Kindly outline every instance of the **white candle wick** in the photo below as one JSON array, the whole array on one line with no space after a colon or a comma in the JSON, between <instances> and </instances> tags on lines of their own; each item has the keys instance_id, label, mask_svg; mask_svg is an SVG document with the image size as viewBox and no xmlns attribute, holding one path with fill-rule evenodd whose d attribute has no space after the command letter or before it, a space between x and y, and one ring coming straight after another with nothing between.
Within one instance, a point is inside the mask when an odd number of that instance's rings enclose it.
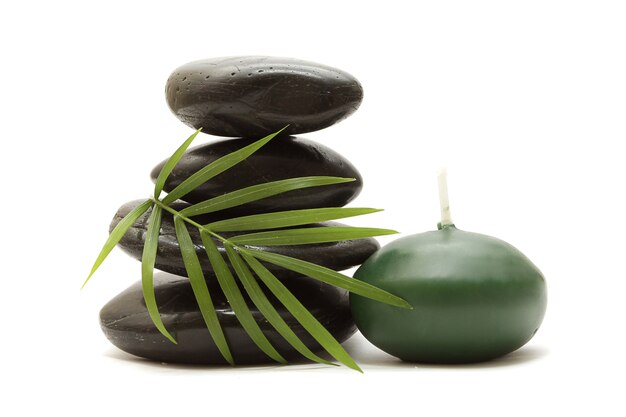
<instances>
[{"instance_id":1,"label":"white candle wick","mask_svg":"<svg viewBox=\"0 0 626 417\"><path fill-rule=\"evenodd\" d=\"M439 172L438 179L439 193L441 216L441 227L446 226L453 225L452 218L451 218L449 202L447 182L447 172L445 168L441 168Z\"/></svg>"}]
</instances>

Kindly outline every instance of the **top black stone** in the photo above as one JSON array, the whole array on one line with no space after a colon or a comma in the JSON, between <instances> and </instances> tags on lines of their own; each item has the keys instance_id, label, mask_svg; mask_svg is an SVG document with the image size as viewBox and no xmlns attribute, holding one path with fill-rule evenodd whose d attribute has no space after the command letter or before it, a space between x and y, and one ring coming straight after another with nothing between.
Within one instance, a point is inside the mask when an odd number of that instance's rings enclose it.
<instances>
[{"instance_id":1,"label":"top black stone","mask_svg":"<svg viewBox=\"0 0 626 417\"><path fill-rule=\"evenodd\" d=\"M167 102L173 113L186 124L196 129L202 127L204 133L220 136L258 138L274 132L289 124L286 134L295 134L321 130L344 119L357 110L362 100L363 90L356 78L343 71L323 65L295 59L257 56L245 56L207 59L188 63L176 69L168 79L165 90Z\"/></svg>"}]
</instances>

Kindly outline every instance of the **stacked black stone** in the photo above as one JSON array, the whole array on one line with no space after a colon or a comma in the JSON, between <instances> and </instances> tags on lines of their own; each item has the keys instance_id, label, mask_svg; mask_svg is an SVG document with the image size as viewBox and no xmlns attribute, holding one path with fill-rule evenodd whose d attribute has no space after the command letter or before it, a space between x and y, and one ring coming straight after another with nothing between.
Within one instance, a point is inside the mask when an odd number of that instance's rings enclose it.
<instances>
[{"instance_id":1,"label":"stacked black stone","mask_svg":"<svg viewBox=\"0 0 626 417\"><path fill-rule=\"evenodd\" d=\"M296 209L344 206L358 195L362 187L362 177L351 163L333 150L318 143L291 135L321 130L349 116L359 107L363 94L362 87L354 77L340 70L309 62L291 59L266 57L234 57L197 61L179 67L168 79L166 87L167 102L174 114L186 124L207 134L238 138L219 140L187 150L163 187L169 192L196 171L215 160L289 124L285 131L247 159L197 188L172 205L180 208L251 185L290 178L319 175L355 178L354 182L297 190L197 218L201 224L235 216ZM136 283L110 301L100 312L102 330L113 344L131 354L163 362L225 364L206 327L189 283L178 245L171 215L164 213L155 268L168 272L155 274L155 291L163 322L178 343L172 344L153 325L143 299L141 283ZM356 331L345 291L267 263L267 266L341 343ZM217 313L236 362L248 364L273 362L253 342L241 326L218 285L197 230L189 228L210 289ZM322 244L266 247L261 249L298 258L340 271L360 264L379 248L376 240L370 238ZM122 249L136 259L141 260L149 210L128 231L119 243ZM264 318L251 301L247 300L253 316L269 340L286 359L301 357ZM321 352L322 348L268 290L265 294L295 333L312 351ZM140 202L136 201L122 205L111 223L111 230ZM164 162L153 168L152 176L154 182ZM340 223L329 222L311 226L332 226ZM224 253L221 243L216 241L219 250Z\"/></svg>"}]
</instances>

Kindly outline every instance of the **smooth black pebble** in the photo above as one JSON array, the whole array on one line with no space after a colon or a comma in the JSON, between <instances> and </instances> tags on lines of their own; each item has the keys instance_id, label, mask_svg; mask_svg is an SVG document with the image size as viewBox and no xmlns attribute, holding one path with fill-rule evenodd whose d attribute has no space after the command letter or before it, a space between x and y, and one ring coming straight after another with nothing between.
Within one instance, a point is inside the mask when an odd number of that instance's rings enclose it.
<instances>
[{"instance_id":1,"label":"smooth black pebble","mask_svg":"<svg viewBox=\"0 0 626 417\"><path fill-rule=\"evenodd\" d=\"M344 270L361 264L380 248L378 242L372 238L360 239L318 244L268 247L255 246L265 251L277 253L297 258L336 270ZM171 214L164 211L155 266L157 269L183 276L187 275L181 255ZM141 260L148 221L151 212L151 208L139 218L128 230L118 244L121 249L137 260ZM213 274L213 270L209 261L197 228L188 227L191 236L203 270L206 274ZM117 211L110 225L110 231L133 209L143 201L136 200L125 204ZM265 264L271 272L279 273L283 277L293 276L293 273L272 264ZM206 215L193 218L201 224L206 224L222 218L211 215ZM346 226L336 222L323 222L313 226ZM171 205L177 211L189 205L182 202L176 202ZM216 244L220 253L225 254L225 250L221 242L215 240ZM225 232L221 234L227 238L239 233Z\"/></svg>"},{"instance_id":2,"label":"smooth black pebble","mask_svg":"<svg viewBox=\"0 0 626 417\"><path fill-rule=\"evenodd\" d=\"M164 325L177 341L175 345L161 334L152 323L145 305L140 281L110 300L100 311L101 327L107 338L118 348L133 355L161 362L199 364L226 364L213 341L200 312L188 279L164 273L157 273L154 278L156 299ZM330 333L340 342L347 340L356 330L349 308L347 292L338 288L304 279L293 278L287 285L290 290ZM236 364L251 364L276 363L257 347L241 326L218 286L209 282L209 286L218 317ZM277 351L287 359L303 358L294 348L290 346L262 315L248 298L247 303L256 322ZM321 352L322 348L276 299L266 290L269 300L296 335L314 352Z\"/></svg>"},{"instance_id":3,"label":"smooth black pebble","mask_svg":"<svg viewBox=\"0 0 626 417\"><path fill-rule=\"evenodd\" d=\"M218 136L235 137L262 137L289 125L285 133L294 134L321 130L344 119L358 109L363 97L363 89L357 79L344 71L323 65L297 59L260 56L243 56L206 59L192 62L181 66L172 73L167 81L165 90L167 103L174 114L184 123L196 129L202 127L204 133Z\"/></svg>"},{"instance_id":4,"label":"smooth black pebble","mask_svg":"<svg viewBox=\"0 0 626 417\"><path fill-rule=\"evenodd\" d=\"M356 179L355 181L314 187L291 191L229 209L226 212L241 214L255 214L264 212L325 207L342 207L351 201L360 193L363 183L360 173L347 159L331 149L314 141L296 137L277 137L243 161L199 186L181 199L195 203L252 185L291 178L313 176L332 176ZM250 144L254 140L244 139L230 139L212 142L191 149L186 152L168 177L164 189L169 192L197 171L219 158ZM154 183L166 160L164 160L152 170L151 177Z\"/></svg>"}]
</instances>

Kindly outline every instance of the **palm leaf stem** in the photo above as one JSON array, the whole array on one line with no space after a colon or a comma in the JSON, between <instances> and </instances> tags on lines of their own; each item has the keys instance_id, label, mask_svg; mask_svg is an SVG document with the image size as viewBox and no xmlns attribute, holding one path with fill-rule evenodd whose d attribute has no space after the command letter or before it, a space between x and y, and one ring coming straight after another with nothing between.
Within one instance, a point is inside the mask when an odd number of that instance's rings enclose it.
<instances>
[{"instance_id":1,"label":"palm leaf stem","mask_svg":"<svg viewBox=\"0 0 626 417\"><path fill-rule=\"evenodd\" d=\"M152 201L157 205L174 216L180 218L184 221L198 228L199 230L204 231L215 237L221 241L225 243L230 243L227 239L220 235L212 231L205 226L197 222L182 214L178 211L170 207L159 200L153 199Z\"/></svg>"}]
</instances>

